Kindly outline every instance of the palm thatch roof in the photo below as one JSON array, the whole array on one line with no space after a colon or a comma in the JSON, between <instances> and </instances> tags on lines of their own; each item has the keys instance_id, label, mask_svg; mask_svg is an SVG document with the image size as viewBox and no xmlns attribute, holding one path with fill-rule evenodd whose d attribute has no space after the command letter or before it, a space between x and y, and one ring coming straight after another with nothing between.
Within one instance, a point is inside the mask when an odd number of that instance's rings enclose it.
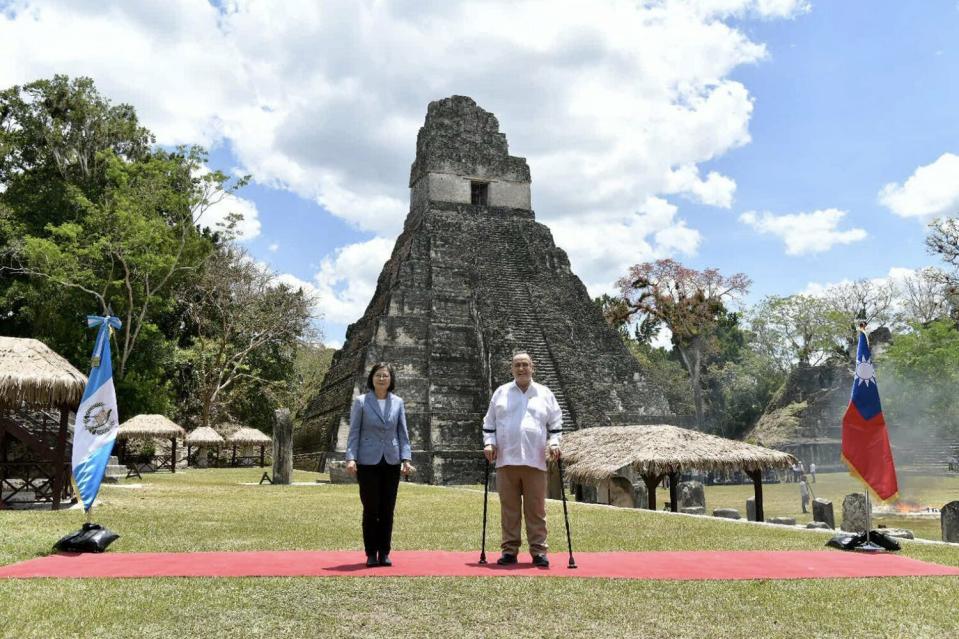
<instances>
[{"instance_id":1,"label":"palm thatch roof","mask_svg":"<svg viewBox=\"0 0 959 639\"><path fill-rule=\"evenodd\" d=\"M649 425L643 426L600 427L580 430L564 436L562 449L568 475L574 479L588 484L610 479L622 468L630 466L641 475L658 475L686 469L721 471L745 470L750 471L789 467L797 461L791 454L670 425Z\"/></svg>"},{"instance_id":2,"label":"palm thatch roof","mask_svg":"<svg viewBox=\"0 0 959 639\"><path fill-rule=\"evenodd\" d=\"M68 405L74 407L79 405L87 380L85 376L65 359L38 340L26 338L0 337L0 408L17 407L24 403L32 407L46 407Z\"/></svg>"},{"instance_id":3,"label":"palm thatch roof","mask_svg":"<svg viewBox=\"0 0 959 639\"><path fill-rule=\"evenodd\" d=\"M224 438L212 428L207 426L203 426L195 429L188 434L186 438L186 443L193 446L198 446L217 447L224 444Z\"/></svg>"},{"instance_id":4,"label":"palm thatch roof","mask_svg":"<svg viewBox=\"0 0 959 639\"><path fill-rule=\"evenodd\" d=\"M271 437L256 429L248 427L242 427L226 437L226 441L231 444L248 445L267 445L272 443Z\"/></svg>"},{"instance_id":5,"label":"palm thatch roof","mask_svg":"<svg viewBox=\"0 0 959 639\"><path fill-rule=\"evenodd\" d=\"M163 415L153 414L142 414L134 417L121 424L117 434L119 439L140 439L156 437L161 438L183 438L187 435L184 429Z\"/></svg>"}]
</instances>

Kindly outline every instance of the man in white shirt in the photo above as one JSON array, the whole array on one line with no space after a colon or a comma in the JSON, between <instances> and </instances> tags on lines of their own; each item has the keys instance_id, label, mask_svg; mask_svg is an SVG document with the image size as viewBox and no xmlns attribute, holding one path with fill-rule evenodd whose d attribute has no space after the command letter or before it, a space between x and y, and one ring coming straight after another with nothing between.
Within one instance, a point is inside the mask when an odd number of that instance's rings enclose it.
<instances>
[{"instance_id":1,"label":"man in white shirt","mask_svg":"<svg viewBox=\"0 0 959 639\"><path fill-rule=\"evenodd\" d=\"M548 568L546 510L547 479L546 460L559 458L562 427L562 413L556 398L548 388L532 381L533 363L529 353L519 352L512 358L511 367L514 381L500 386L492 395L483 426L485 456L489 462L496 462L497 486L501 504L502 554L497 563L501 565L515 564L521 541L521 522L525 517L527 538L534 565Z\"/></svg>"}]
</instances>

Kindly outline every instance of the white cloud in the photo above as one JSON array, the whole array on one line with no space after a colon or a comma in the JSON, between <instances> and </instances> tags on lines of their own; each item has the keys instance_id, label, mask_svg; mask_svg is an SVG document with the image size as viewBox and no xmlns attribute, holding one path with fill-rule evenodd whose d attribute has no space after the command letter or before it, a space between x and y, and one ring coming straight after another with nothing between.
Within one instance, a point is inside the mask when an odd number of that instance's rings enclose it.
<instances>
[{"instance_id":1,"label":"white cloud","mask_svg":"<svg viewBox=\"0 0 959 639\"><path fill-rule=\"evenodd\" d=\"M703 203L728 209L732 206L736 185L735 181L716 172L709 172L705 181L699 177L699 172L697 166L687 165L668 172L663 192L668 193L690 193Z\"/></svg>"},{"instance_id":2,"label":"white cloud","mask_svg":"<svg viewBox=\"0 0 959 639\"><path fill-rule=\"evenodd\" d=\"M331 255L324 258L311 286L316 293L316 301L317 309L329 323L346 324L354 322L361 317L373 295L378 277L393 248L393 241L378 237L367 241L348 245L338 249Z\"/></svg>"},{"instance_id":3,"label":"white cloud","mask_svg":"<svg viewBox=\"0 0 959 639\"><path fill-rule=\"evenodd\" d=\"M661 196L670 195L724 208L733 206L735 179L712 171L701 177L700 165L748 143L753 101L745 86L730 77L737 68L765 60L766 46L750 39L741 20L791 18L809 10L806 0L666 0L650 3L442 2L283 2L235 0L219 10L210 3L185 0L143 0L133 3L20 2L0 17L0 87L60 73L91 76L112 101L132 103L160 143L229 144L243 173L316 202L357 228L387 239L399 233L408 207L408 172L428 102L454 94L466 94L497 115L514 154L528 157L533 177L533 199L539 220L550 226L593 293L605 290L634 262L678 253L694 255L701 238ZM355 319L374 278L338 267L363 244L347 247L324 263L317 278L328 303L327 316ZM376 253L382 256L389 241L378 238Z\"/></svg>"},{"instance_id":4,"label":"white cloud","mask_svg":"<svg viewBox=\"0 0 959 639\"><path fill-rule=\"evenodd\" d=\"M613 291L613 282L625 271L623 266L676 254L694 255L702 239L699 232L686 226L684 221L676 219L677 207L664 199L650 196L635 212L628 216L608 217L596 212L577 218L564 218L550 222L557 244L568 251L573 262L585 265L576 271L593 294Z\"/></svg>"},{"instance_id":5,"label":"white cloud","mask_svg":"<svg viewBox=\"0 0 959 639\"><path fill-rule=\"evenodd\" d=\"M959 156L949 153L945 153L931 164L918 167L910 177L901 185L897 183L886 184L879 193L879 202L901 217L911 217L927 219L944 215L956 215L959 211Z\"/></svg>"},{"instance_id":6,"label":"white cloud","mask_svg":"<svg viewBox=\"0 0 959 639\"><path fill-rule=\"evenodd\" d=\"M849 244L864 239L867 235L865 230L858 228L843 230L836 228L846 215L845 211L830 208L806 213L776 215L766 212L759 214L754 211L745 212L738 218L741 222L750 226L760 233L774 235L782 239L786 246L786 255L799 255L824 252L839 244Z\"/></svg>"},{"instance_id":7,"label":"white cloud","mask_svg":"<svg viewBox=\"0 0 959 639\"><path fill-rule=\"evenodd\" d=\"M277 243L272 243L268 246L268 250L273 253L277 252L281 246Z\"/></svg>"},{"instance_id":8,"label":"white cloud","mask_svg":"<svg viewBox=\"0 0 959 639\"><path fill-rule=\"evenodd\" d=\"M238 241L247 241L259 236L261 229L258 210L254 202L232 194L224 194L224 196L207 209L199 219L200 224L215 230L224 226L227 222L227 217L232 214L238 214L243 217L237 224L235 230Z\"/></svg>"}]
</instances>

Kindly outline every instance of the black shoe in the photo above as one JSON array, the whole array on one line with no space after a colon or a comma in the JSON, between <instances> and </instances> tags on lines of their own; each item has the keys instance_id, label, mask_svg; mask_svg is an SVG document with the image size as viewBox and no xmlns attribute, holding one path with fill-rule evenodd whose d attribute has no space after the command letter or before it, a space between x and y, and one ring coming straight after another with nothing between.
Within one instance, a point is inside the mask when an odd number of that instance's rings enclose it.
<instances>
[{"instance_id":1,"label":"black shoe","mask_svg":"<svg viewBox=\"0 0 959 639\"><path fill-rule=\"evenodd\" d=\"M380 566L388 567L392 566L392 562L389 556L389 553L379 553L379 560L378 562Z\"/></svg>"},{"instance_id":2,"label":"black shoe","mask_svg":"<svg viewBox=\"0 0 959 639\"><path fill-rule=\"evenodd\" d=\"M539 567L548 568L550 564L548 559L546 555L542 554L540 555L535 555L532 562L534 566Z\"/></svg>"},{"instance_id":3,"label":"black shoe","mask_svg":"<svg viewBox=\"0 0 959 639\"><path fill-rule=\"evenodd\" d=\"M496 563L499 565L512 565L517 563L517 556L514 554L506 553L504 552L501 556Z\"/></svg>"},{"instance_id":4,"label":"black shoe","mask_svg":"<svg viewBox=\"0 0 959 639\"><path fill-rule=\"evenodd\" d=\"M377 558L376 554L367 555L366 567L376 567L380 565L380 563Z\"/></svg>"}]
</instances>

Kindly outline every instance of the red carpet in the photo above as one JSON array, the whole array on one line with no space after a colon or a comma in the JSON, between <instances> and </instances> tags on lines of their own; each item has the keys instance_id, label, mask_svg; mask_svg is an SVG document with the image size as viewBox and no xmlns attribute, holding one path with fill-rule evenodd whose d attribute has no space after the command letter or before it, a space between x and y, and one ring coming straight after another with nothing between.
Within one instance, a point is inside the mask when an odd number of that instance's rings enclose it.
<instances>
[{"instance_id":1,"label":"red carpet","mask_svg":"<svg viewBox=\"0 0 959 639\"><path fill-rule=\"evenodd\" d=\"M667 552L612 552L575 554L579 569L567 569L568 554L553 553L551 569L532 568L527 555L517 566L502 567L495 564L498 553L489 554L490 565L479 565L477 552L415 551L397 551L392 554L394 567L368 569L362 564L363 554L355 551L272 551L238 552L62 554L30 560L0 568L0 578L37 578L231 577L398 576L462 576L485 577L506 575L640 579L703 580L780 579L959 575L959 569L888 554L867 554L825 550L794 552L732 551Z\"/></svg>"}]
</instances>

